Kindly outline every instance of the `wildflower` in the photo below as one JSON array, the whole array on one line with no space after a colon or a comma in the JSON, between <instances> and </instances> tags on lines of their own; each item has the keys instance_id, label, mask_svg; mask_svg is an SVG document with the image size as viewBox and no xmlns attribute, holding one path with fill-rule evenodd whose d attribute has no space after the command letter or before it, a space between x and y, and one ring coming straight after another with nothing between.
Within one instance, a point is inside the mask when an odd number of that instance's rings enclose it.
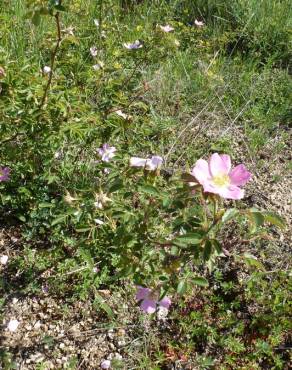
<instances>
[{"instance_id":1,"label":"wildflower","mask_svg":"<svg viewBox=\"0 0 292 370\"><path fill-rule=\"evenodd\" d=\"M104 63L102 61L98 61L98 63L94 65L93 64L93 68L96 72L97 71L103 68L104 67Z\"/></svg>"},{"instance_id":2,"label":"wildflower","mask_svg":"<svg viewBox=\"0 0 292 370\"><path fill-rule=\"evenodd\" d=\"M99 219L94 219L95 223L99 225L103 225L104 223L105 222Z\"/></svg>"},{"instance_id":3,"label":"wildflower","mask_svg":"<svg viewBox=\"0 0 292 370\"><path fill-rule=\"evenodd\" d=\"M194 24L198 27L203 27L204 26L204 22L202 21L198 21L200 20L195 19Z\"/></svg>"},{"instance_id":4,"label":"wildflower","mask_svg":"<svg viewBox=\"0 0 292 370\"><path fill-rule=\"evenodd\" d=\"M209 163L203 159L199 159L192 170L191 173L203 187L205 192L217 194L226 199L242 199L244 196L244 191L239 187L244 185L251 179L251 174L242 163L231 170L231 161L230 156L224 154L220 155L216 153L210 157Z\"/></svg>"},{"instance_id":5,"label":"wildflower","mask_svg":"<svg viewBox=\"0 0 292 370\"><path fill-rule=\"evenodd\" d=\"M49 288L48 283L47 285L46 283L42 285L41 289L44 294L48 294L49 290Z\"/></svg>"},{"instance_id":6,"label":"wildflower","mask_svg":"<svg viewBox=\"0 0 292 370\"><path fill-rule=\"evenodd\" d=\"M162 157L154 155L150 159L146 159L137 157L131 157L130 160L130 166L133 167L142 167L146 169L146 170L153 171L160 168L163 162L163 161Z\"/></svg>"},{"instance_id":7,"label":"wildflower","mask_svg":"<svg viewBox=\"0 0 292 370\"><path fill-rule=\"evenodd\" d=\"M94 206L99 209L103 209L106 204L106 203L111 202L111 200L106 194L101 191L99 194L95 194L96 202L94 202Z\"/></svg>"},{"instance_id":8,"label":"wildflower","mask_svg":"<svg viewBox=\"0 0 292 370\"><path fill-rule=\"evenodd\" d=\"M0 258L0 262L2 265L6 265L8 261L8 256L6 255L2 255Z\"/></svg>"},{"instance_id":9,"label":"wildflower","mask_svg":"<svg viewBox=\"0 0 292 370\"><path fill-rule=\"evenodd\" d=\"M65 33L69 35L74 36L74 27L70 26L68 27L63 30L61 30Z\"/></svg>"},{"instance_id":10,"label":"wildflower","mask_svg":"<svg viewBox=\"0 0 292 370\"><path fill-rule=\"evenodd\" d=\"M103 360L100 365L102 369L109 369L111 366L111 361L109 360Z\"/></svg>"},{"instance_id":11,"label":"wildflower","mask_svg":"<svg viewBox=\"0 0 292 370\"><path fill-rule=\"evenodd\" d=\"M44 66L43 69L43 73L46 74L50 74L51 72L51 67L49 66Z\"/></svg>"},{"instance_id":12,"label":"wildflower","mask_svg":"<svg viewBox=\"0 0 292 370\"><path fill-rule=\"evenodd\" d=\"M78 200L78 198L74 196L70 196L72 195L66 190L66 195L64 197L64 201L69 204L71 205L74 201Z\"/></svg>"},{"instance_id":13,"label":"wildflower","mask_svg":"<svg viewBox=\"0 0 292 370\"><path fill-rule=\"evenodd\" d=\"M11 332L15 332L17 329L20 323L18 320L14 319L12 320L10 320L7 326L7 329Z\"/></svg>"},{"instance_id":14,"label":"wildflower","mask_svg":"<svg viewBox=\"0 0 292 370\"><path fill-rule=\"evenodd\" d=\"M123 45L125 48L129 50L142 48L143 47L142 43L138 40L136 40L132 43L124 43Z\"/></svg>"},{"instance_id":15,"label":"wildflower","mask_svg":"<svg viewBox=\"0 0 292 370\"><path fill-rule=\"evenodd\" d=\"M152 291L148 288L144 288L140 286L137 287L136 299L141 302L140 307L143 311L150 314L155 312L157 307L163 307L167 309L169 309L171 302L170 298L166 296L163 299L159 300L159 297L157 292L156 291Z\"/></svg>"},{"instance_id":16,"label":"wildflower","mask_svg":"<svg viewBox=\"0 0 292 370\"><path fill-rule=\"evenodd\" d=\"M97 273L101 270L99 268L95 266L95 267L92 268L92 272L95 273Z\"/></svg>"},{"instance_id":17,"label":"wildflower","mask_svg":"<svg viewBox=\"0 0 292 370\"><path fill-rule=\"evenodd\" d=\"M91 57L96 57L98 53L98 50L96 46L94 46L90 48L90 54L93 56Z\"/></svg>"},{"instance_id":18,"label":"wildflower","mask_svg":"<svg viewBox=\"0 0 292 370\"><path fill-rule=\"evenodd\" d=\"M94 23L96 27L99 27L99 21L96 19L94 19Z\"/></svg>"},{"instance_id":19,"label":"wildflower","mask_svg":"<svg viewBox=\"0 0 292 370\"><path fill-rule=\"evenodd\" d=\"M105 143L102 147L98 149L98 153L100 156L102 161L104 162L108 162L115 156L116 148L114 147L110 147L109 144Z\"/></svg>"},{"instance_id":20,"label":"wildflower","mask_svg":"<svg viewBox=\"0 0 292 370\"><path fill-rule=\"evenodd\" d=\"M0 182L4 182L9 180L10 170L8 167L0 167Z\"/></svg>"},{"instance_id":21,"label":"wildflower","mask_svg":"<svg viewBox=\"0 0 292 370\"><path fill-rule=\"evenodd\" d=\"M57 160L59 160L63 158L63 154L62 151L56 151L54 155L54 158Z\"/></svg>"},{"instance_id":22,"label":"wildflower","mask_svg":"<svg viewBox=\"0 0 292 370\"><path fill-rule=\"evenodd\" d=\"M171 26L169 25L161 26L161 25L159 26L162 31L168 33L173 31L175 29Z\"/></svg>"},{"instance_id":23,"label":"wildflower","mask_svg":"<svg viewBox=\"0 0 292 370\"><path fill-rule=\"evenodd\" d=\"M132 116L130 115L128 115L124 113L120 110L118 110L114 112L116 113L116 114L126 120L128 120L132 118Z\"/></svg>"}]
</instances>

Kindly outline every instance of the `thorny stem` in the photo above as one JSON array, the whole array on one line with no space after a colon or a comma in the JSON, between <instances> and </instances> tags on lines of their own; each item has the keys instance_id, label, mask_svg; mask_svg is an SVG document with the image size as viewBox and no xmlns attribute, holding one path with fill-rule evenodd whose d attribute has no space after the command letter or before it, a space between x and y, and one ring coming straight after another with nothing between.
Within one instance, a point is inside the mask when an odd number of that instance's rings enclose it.
<instances>
[{"instance_id":1,"label":"thorny stem","mask_svg":"<svg viewBox=\"0 0 292 370\"><path fill-rule=\"evenodd\" d=\"M44 105L46 101L47 97L51 84L53 75L53 71L55 63L57 53L62 39L61 34L60 17L60 13L56 11L55 18L57 30L57 38L55 47L51 54L50 72L49 75L46 87L45 88L42 99L40 105L41 109ZM61 0L60 0L59 5L61 5Z\"/></svg>"}]
</instances>

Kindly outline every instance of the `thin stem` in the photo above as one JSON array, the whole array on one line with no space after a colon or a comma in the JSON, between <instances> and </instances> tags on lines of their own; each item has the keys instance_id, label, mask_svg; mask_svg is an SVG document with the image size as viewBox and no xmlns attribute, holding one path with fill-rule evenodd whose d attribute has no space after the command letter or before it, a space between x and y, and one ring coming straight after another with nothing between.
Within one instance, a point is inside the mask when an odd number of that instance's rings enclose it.
<instances>
[{"instance_id":1,"label":"thin stem","mask_svg":"<svg viewBox=\"0 0 292 370\"><path fill-rule=\"evenodd\" d=\"M57 29L57 36L56 45L54 49L51 54L51 58L50 69L48 80L43 95L40 105L41 109L44 105L46 101L50 87L52 82L53 72L54 67L57 53L62 39L61 33L60 18L60 13L56 11L55 17L54 15ZM61 2L60 0L60 4L61 6Z\"/></svg>"}]
</instances>

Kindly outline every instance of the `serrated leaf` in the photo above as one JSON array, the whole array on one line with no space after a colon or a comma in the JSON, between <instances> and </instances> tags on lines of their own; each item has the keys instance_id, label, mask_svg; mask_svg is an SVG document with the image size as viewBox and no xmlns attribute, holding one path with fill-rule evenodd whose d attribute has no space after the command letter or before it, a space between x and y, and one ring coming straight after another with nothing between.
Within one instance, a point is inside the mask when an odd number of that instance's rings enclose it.
<instances>
[{"instance_id":1,"label":"serrated leaf","mask_svg":"<svg viewBox=\"0 0 292 370\"><path fill-rule=\"evenodd\" d=\"M187 290L188 285L186 280L181 280L183 281L180 281L177 287L177 293L181 295L183 295Z\"/></svg>"},{"instance_id":2,"label":"serrated leaf","mask_svg":"<svg viewBox=\"0 0 292 370\"><path fill-rule=\"evenodd\" d=\"M285 228L286 225L284 220L278 215L272 212L264 212L263 215L265 221L282 229Z\"/></svg>"},{"instance_id":3,"label":"serrated leaf","mask_svg":"<svg viewBox=\"0 0 292 370\"><path fill-rule=\"evenodd\" d=\"M150 185L142 185L144 186L140 186L138 190L144 193L154 196L159 196L160 194L160 193L154 186Z\"/></svg>"},{"instance_id":4,"label":"serrated leaf","mask_svg":"<svg viewBox=\"0 0 292 370\"><path fill-rule=\"evenodd\" d=\"M265 220L263 215L261 214L263 213L257 212L250 212L249 215L249 217L251 221L255 226L256 228L261 226L261 224L262 226Z\"/></svg>"},{"instance_id":5,"label":"serrated leaf","mask_svg":"<svg viewBox=\"0 0 292 370\"><path fill-rule=\"evenodd\" d=\"M244 262L250 267L254 266L263 271L265 271L265 269L263 265L260 261L258 261L257 257L254 256L254 255L247 253L246 252L243 256Z\"/></svg>"},{"instance_id":6,"label":"serrated leaf","mask_svg":"<svg viewBox=\"0 0 292 370\"><path fill-rule=\"evenodd\" d=\"M222 217L222 222L224 223L230 220L235 218L238 214L239 212L238 210L234 208L231 208L227 210L226 211Z\"/></svg>"},{"instance_id":7,"label":"serrated leaf","mask_svg":"<svg viewBox=\"0 0 292 370\"><path fill-rule=\"evenodd\" d=\"M193 283L200 286L204 287L209 285L208 281L205 278L197 276L198 277L193 277L192 280Z\"/></svg>"},{"instance_id":8,"label":"serrated leaf","mask_svg":"<svg viewBox=\"0 0 292 370\"><path fill-rule=\"evenodd\" d=\"M180 245L189 245L200 244L202 241L202 235L198 233L187 233L187 234L176 237L173 241L173 243Z\"/></svg>"}]
</instances>

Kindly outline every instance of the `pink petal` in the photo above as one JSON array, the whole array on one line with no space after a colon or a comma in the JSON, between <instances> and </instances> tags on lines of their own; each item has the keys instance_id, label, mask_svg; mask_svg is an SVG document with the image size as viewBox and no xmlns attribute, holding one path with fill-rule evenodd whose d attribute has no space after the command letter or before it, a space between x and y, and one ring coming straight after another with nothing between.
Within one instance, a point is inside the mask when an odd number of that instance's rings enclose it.
<instances>
[{"instance_id":1,"label":"pink petal","mask_svg":"<svg viewBox=\"0 0 292 370\"><path fill-rule=\"evenodd\" d=\"M229 155L223 154L219 156L221 157L221 159L225 164L228 170L228 173L231 169L231 159Z\"/></svg>"},{"instance_id":2,"label":"pink petal","mask_svg":"<svg viewBox=\"0 0 292 370\"><path fill-rule=\"evenodd\" d=\"M204 191L207 192L217 194L219 194L221 187L214 185L211 181L207 180L203 185Z\"/></svg>"},{"instance_id":3,"label":"pink petal","mask_svg":"<svg viewBox=\"0 0 292 370\"><path fill-rule=\"evenodd\" d=\"M196 178L199 183L203 185L210 177L210 173L208 163L206 160L200 159L196 162L196 163L194 168L192 169L191 174Z\"/></svg>"},{"instance_id":4,"label":"pink petal","mask_svg":"<svg viewBox=\"0 0 292 370\"><path fill-rule=\"evenodd\" d=\"M244 190L234 185L230 185L227 187L222 187L218 189L218 194L222 197L226 199L232 199L236 200L241 199L244 197Z\"/></svg>"},{"instance_id":5,"label":"pink petal","mask_svg":"<svg viewBox=\"0 0 292 370\"><path fill-rule=\"evenodd\" d=\"M171 306L171 301L169 297L165 296L163 299L158 302L159 305L167 309L169 309L170 304Z\"/></svg>"},{"instance_id":6,"label":"pink petal","mask_svg":"<svg viewBox=\"0 0 292 370\"><path fill-rule=\"evenodd\" d=\"M141 304L140 307L143 311L149 314L151 314L155 312L156 310L156 301L148 299L144 299Z\"/></svg>"},{"instance_id":7,"label":"pink petal","mask_svg":"<svg viewBox=\"0 0 292 370\"><path fill-rule=\"evenodd\" d=\"M209 164L210 171L213 177L220 175L228 174L229 172L231 163L230 158L229 156L225 155L220 156L218 153L214 153L211 157Z\"/></svg>"},{"instance_id":8,"label":"pink petal","mask_svg":"<svg viewBox=\"0 0 292 370\"><path fill-rule=\"evenodd\" d=\"M151 161L156 167L160 167L161 166L163 162L163 158L161 156L157 156L155 155L151 157Z\"/></svg>"},{"instance_id":9,"label":"pink petal","mask_svg":"<svg viewBox=\"0 0 292 370\"><path fill-rule=\"evenodd\" d=\"M133 167L145 167L147 160L142 158L136 157L131 157L130 160L130 166Z\"/></svg>"},{"instance_id":10,"label":"pink petal","mask_svg":"<svg viewBox=\"0 0 292 370\"><path fill-rule=\"evenodd\" d=\"M141 300L147 298L150 293L150 289L148 288L144 288L140 286L137 287L136 298L137 300Z\"/></svg>"},{"instance_id":11,"label":"pink petal","mask_svg":"<svg viewBox=\"0 0 292 370\"><path fill-rule=\"evenodd\" d=\"M151 159L147 159L146 162L146 169L152 171L157 170L155 169L160 168L163 162L163 161L162 157L158 156L152 156Z\"/></svg>"},{"instance_id":12,"label":"pink petal","mask_svg":"<svg viewBox=\"0 0 292 370\"><path fill-rule=\"evenodd\" d=\"M237 166L230 172L229 176L231 181L231 183L232 185L241 186L245 185L250 179L251 178L251 174L246 168L243 164L241 164Z\"/></svg>"}]
</instances>

